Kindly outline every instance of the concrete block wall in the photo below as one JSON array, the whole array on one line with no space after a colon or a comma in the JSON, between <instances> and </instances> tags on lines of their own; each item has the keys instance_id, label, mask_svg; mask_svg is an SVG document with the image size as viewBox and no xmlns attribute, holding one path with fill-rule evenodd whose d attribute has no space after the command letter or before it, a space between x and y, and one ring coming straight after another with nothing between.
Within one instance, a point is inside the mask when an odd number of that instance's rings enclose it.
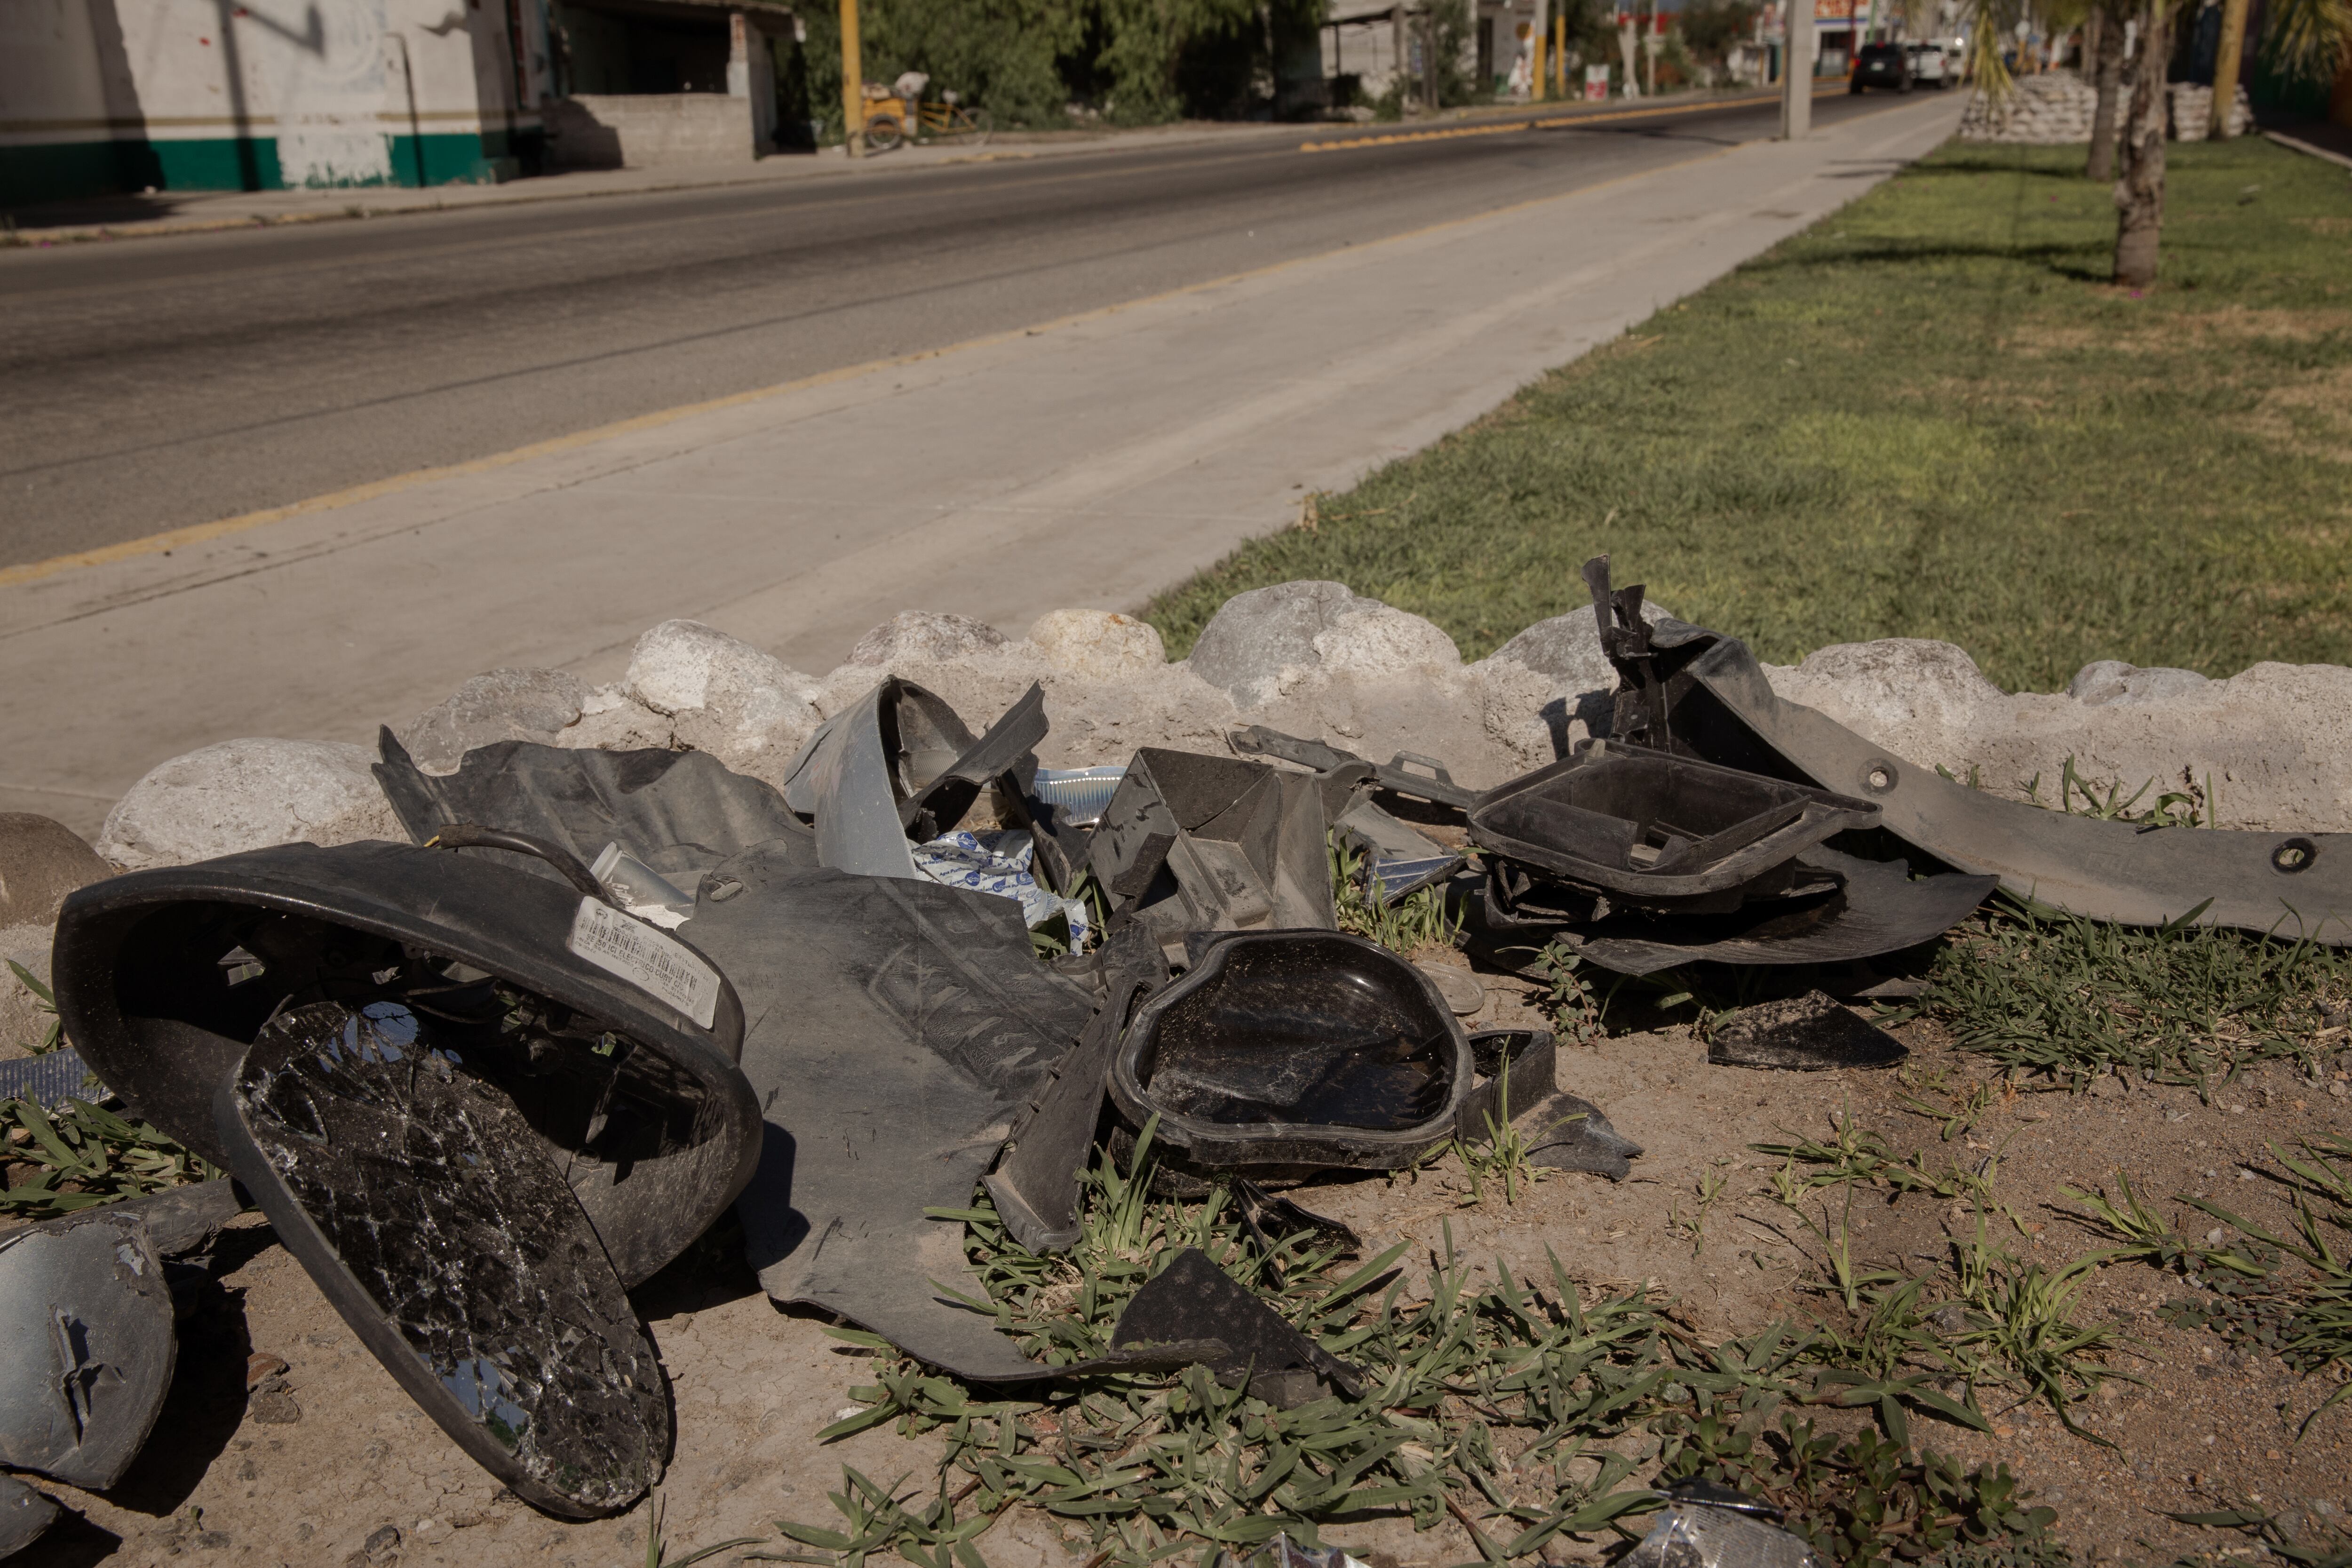
<instances>
[{"instance_id":1,"label":"concrete block wall","mask_svg":"<svg viewBox=\"0 0 2352 1568\"><path fill-rule=\"evenodd\" d=\"M551 101L545 109L549 163L555 168L638 167L669 164L749 162L756 156L754 101L751 97L702 93L620 95L583 94Z\"/></svg>"}]
</instances>

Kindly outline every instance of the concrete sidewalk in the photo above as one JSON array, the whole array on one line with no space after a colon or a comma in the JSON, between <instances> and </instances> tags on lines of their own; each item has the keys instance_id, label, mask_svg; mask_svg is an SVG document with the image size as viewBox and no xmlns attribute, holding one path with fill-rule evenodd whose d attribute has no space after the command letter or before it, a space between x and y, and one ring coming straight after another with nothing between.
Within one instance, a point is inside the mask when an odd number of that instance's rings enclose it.
<instances>
[{"instance_id":1,"label":"concrete sidewalk","mask_svg":"<svg viewBox=\"0 0 2352 1568\"><path fill-rule=\"evenodd\" d=\"M53 245L373 217L394 216L656 192L768 185L831 178L869 177L947 165L1156 151L1203 145L1255 146L1309 140L1347 141L1361 135L1407 135L1528 120L1626 119L1769 99L1754 92L1690 91L1645 101L1480 107L1391 124L1356 126L1195 122L1139 129L1001 134L981 147L947 144L911 146L855 161L838 146L803 154L781 153L749 162L563 172L499 184L259 191L192 191L89 198L17 210L5 244ZM1816 89L1816 97L1844 89L1834 82Z\"/></svg>"},{"instance_id":2,"label":"concrete sidewalk","mask_svg":"<svg viewBox=\"0 0 2352 1568\"><path fill-rule=\"evenodd\" d=\"M0 808L41 811L91 833L110 802L156 762L224 738L263 735L361 742L437 701L466 677L499 666L564 667L597 680L617 675L638 632L673 616L704 619L815 673L832 668L863 632L903 607L961 611L1019 635L1042 610L1073 605L1128 609L1251 537L1290 524L1307 492L1337 489L1483 414L1521 386L1834 209L1952 133L1959 102L1929 99L1857 117L1800 144L1752 142L1645 174L937 352L842 371L357 491L208 539L185 536L167 552L121 547L0 586L0 631L15 677L0 742Z\"/></svg>"}]
</instances>

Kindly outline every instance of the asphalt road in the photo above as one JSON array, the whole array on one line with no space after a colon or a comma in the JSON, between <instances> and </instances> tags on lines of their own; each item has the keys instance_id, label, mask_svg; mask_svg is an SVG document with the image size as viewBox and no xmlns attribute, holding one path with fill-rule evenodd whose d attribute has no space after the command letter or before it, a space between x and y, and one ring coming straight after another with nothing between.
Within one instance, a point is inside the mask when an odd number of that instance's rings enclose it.
<instances>
[{"instance_id":1,"label":"asphalt road","mask_svg":"<svg viewBox=\"0 0 2352 1568\"><path fill-rule=\"evenodd\" d=\"M1568 130L1424 140L1309 155L1289 138L895 171L843 178L494 207L398 218L0 253L0 567L275 506L425 467L459 462L637 415L961 342L1650 170L1707 148L1773 134L1774 108L1723 107ZM1895 101L1820 99L1822 123Z\"/></svg>"}]
</instances>

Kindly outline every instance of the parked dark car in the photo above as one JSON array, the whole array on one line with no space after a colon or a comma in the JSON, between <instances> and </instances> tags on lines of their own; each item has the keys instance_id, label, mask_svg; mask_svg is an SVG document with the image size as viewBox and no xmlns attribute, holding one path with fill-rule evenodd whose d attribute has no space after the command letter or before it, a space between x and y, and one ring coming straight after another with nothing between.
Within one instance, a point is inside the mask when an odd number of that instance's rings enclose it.
<instances>
[{"instance_id":1,"label":"parked dark car","mask_svg":"<svg viewBox=\"0 0 2352 1568\"><path fill-rule=\"evenodd\" d=\"M1892 43L1875 43L1864 45L1856 57L1849 91L1859 94L1868 88L1886 88L1907 93L1913 89L1914 77L1908 56L1903 46Z\"/></svg>"}]
</instances>

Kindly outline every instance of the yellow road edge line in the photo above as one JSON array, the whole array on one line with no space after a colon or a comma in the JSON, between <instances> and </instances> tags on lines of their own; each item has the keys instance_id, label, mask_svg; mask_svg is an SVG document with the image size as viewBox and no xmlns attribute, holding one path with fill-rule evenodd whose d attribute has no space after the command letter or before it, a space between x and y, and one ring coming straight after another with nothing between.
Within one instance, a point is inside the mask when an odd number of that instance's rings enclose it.
<instances>
[{"instance_id":1,"label":"yellow road edge line","mask_svg":"<svg viewBox=\"0 0 2352 1568\"><path fill-rule=\"evenodd\" d=\"M0 569L0 588L13 587L75 570L110 564L217 540L307 515L344 508L436 481L492 472L536 458L561 454L623 436L655 430L691 416L753 405L788 395L1066 329L1143 307L1202 293L1351 252L1361 252L1598 192L1622 184L1718 159L1734 149L1726 147L1664 165L1383 237L1189 284L1161 292L933 348L842 367L777 384L656 411L458 463L417 469L276 507Z\"/></svg>"},{"instance_id":2,"label":"yellow road edge line","mask_svg":"<svg viewBox=\"0 0 2352 1568\"><path fill-rule=\"evenodd\" d=\"M1471 136L1488 135L1614 122L1666 115L1696 113L1712 110L1758 106L1780 101L1780 93L1598 114L1560 115L1537 120L1513 120L1493 124L1368 136L1328 138L1301 142L1298 152L1318 153ZM1816 88L1814 96L1823 96L1822 89Z\"/></svg>"}]
</instances>

